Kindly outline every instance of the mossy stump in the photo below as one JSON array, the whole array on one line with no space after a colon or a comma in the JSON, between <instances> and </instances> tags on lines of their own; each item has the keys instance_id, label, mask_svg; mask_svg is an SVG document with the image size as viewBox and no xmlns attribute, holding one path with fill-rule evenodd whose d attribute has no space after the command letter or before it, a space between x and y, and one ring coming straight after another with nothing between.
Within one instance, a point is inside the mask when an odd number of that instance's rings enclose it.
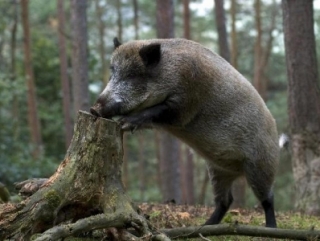
<instances>
[{"instance_id":1,"label":"mossy stump","mask_svg":"<svg viewBox=\"0 0 320 241\"><path fill-rule=\"evenodd\" d=\"M126 195L121 179L122 157L122 132L117 122L101 118L97 118L85 112L80 111L70 146L64 159L54 174L31 196L17 205L9 204L0 207L0 240L8 239L13 240L29 240L34 233L43 233L35 240L55 240L75 234L96 229L111 227L119 228L134 227L141 236L152 236L145 219L136 213L131 204L130 198Z\"/></svg>"}]
</instances>

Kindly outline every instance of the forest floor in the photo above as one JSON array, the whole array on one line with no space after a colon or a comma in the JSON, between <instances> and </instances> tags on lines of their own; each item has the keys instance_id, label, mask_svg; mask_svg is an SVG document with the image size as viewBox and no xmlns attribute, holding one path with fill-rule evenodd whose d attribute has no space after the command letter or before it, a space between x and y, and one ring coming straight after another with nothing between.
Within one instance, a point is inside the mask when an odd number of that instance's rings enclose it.
<instances>
[{"instance_id":1,"label":"forest floor","mask_svg":"<svg viewBox=\"0 0 320 241\"><path fill-rule=\"evenodd\" d=\"M152 224L158 229L182 227L195 226L202 225L215 209L213 207L195 206L166 204L140 204L139 206L142 211L149 219ZM309 230L313 229L318 230L320 229L320 217L306 215L295 212L277 212L276 215L278 228L289 229L300 229ZM265 218L262 208L257 208L256 210L240 209L230 209L222 221L222 223L237 223L246 225L261 226L265 226ZM272 240L272 239L237 236L222 236L212 237L207 237L211 240L238 240L242 241L249 240ZM191 240L204 240L199 238ZM278 238L273 240L279 240Z\"/></svg>"},{"instance_id":2,"label":"forest floor","mask_svg":"<svg viewBox=\"0 0 320 241\"><path fill-rule=\"evenodd\" d=\"M141 211L150 222L156 229L168 229L180 227L197 226L202 225L212 212L214 208L210 207L185 205L163 204L151 204L144 203L137 206L141 209ZM291 229L295 230L300 229L309 230L313 229L320 230L320 217L304 215L296 212L278 212L276 213L278 228ZM255 210L241 209L232 209L227 213L222 222L223 223L237 223L246 225L259 226L263 227L265 223L263 210L259 208ZM263 238L239 236L230 235L230 236L215 236L206 237L206 239L201 238L195 239L185 239L177 237L175 240L211 240L232 241L236 240L243 241L248 241L255 240L253 241L268 240L285 240L283 239L277 239ZM91 238L67 238L68 241L80 241L95 240Z\"/></svg>"}]
</instances>

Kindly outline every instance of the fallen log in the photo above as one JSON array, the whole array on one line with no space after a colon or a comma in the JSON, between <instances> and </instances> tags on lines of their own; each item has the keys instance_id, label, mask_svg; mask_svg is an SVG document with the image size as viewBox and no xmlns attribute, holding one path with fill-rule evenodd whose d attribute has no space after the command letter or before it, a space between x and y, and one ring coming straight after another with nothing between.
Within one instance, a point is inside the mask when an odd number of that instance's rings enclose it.
<instances>
[{"instance_id":1,"label":"fallen log","mask_svg":"<svg viewBox=\"0 0 320 241\"><path fill-rule=\"evenodd\" d=\"M320 240L320 231L311 229L309 230L295 230L289 229L271 228L256 226L242 225L235 223L233 224L225 224L213 225L194 227L186 227L170 229L163 229L159 231L165 234L172 239L180 239L199 238L200 234L205 237L212 236L235 235L240 236L244 236L259 237L280 239L299 240Z\"/></svg>"}]
</instances>

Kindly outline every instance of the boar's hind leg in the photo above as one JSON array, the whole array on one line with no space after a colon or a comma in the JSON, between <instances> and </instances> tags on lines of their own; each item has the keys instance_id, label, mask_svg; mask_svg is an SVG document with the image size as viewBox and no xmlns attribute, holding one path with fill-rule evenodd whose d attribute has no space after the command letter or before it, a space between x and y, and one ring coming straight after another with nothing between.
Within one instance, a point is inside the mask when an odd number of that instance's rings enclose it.
<instances>
[{"instance_id":1,"label":"boar's hind leg","mask_svg":"<svg viewBox=\"0 0 320 241\"><path fill-rule=\"evenodd\" d=\"M274 179L274 174L272 168L265 170L258 170L258 165L248 165L246 168L246 178L254 193L261 203L265 213L266 227L271 227L276 228L277 226L275 216L274 207L273 194L272 187Z\"/></svg>"},{"instance_id":2,"label":"boar's hind leg","mask_svg":"<svg viewBox=\"0 0 320 241\"><path fill-rule=\"evenodd\" d=\"M236 178L236 176L225 175L221 175L221 173L218 174L213 171L213 172L210 171L213 187L213 189L215 197L215 203L216 207L210 218L205 222L205 225L211 225L220 223L220 222L223 218L225 214L228 210L233 201L233 197L231 191L231 187L233 182Z\"/></svg>"}]
</instances>

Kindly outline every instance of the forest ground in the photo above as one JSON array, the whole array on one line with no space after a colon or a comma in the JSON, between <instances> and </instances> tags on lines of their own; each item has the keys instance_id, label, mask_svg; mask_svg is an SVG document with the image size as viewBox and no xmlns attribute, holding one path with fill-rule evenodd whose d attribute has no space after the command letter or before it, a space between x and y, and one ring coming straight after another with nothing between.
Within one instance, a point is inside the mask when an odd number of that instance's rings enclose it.
<instances>
[{"instance_id":1,"label":"forest ground","mask_svg":"<svg viewBox=\"0 0 320 241\"><path fill-rule=\"evenodd\" d=\"M206 220L210 216L214 209L213 207L197 206L165 204L140 204L139 206L143 213L148 215L152 224L159 229L180 227L197 226L203 224ZM277 223L279 228L290 229L303 229L308 230L313 229L320 230L320 217L316 216L305 215L297 212L276 212ZM265 226L265 221L263 209L259 207L253 210L245 209L230 209L221 223L233 223L237 222L241 224L257 226ZM241 236L220 236L214 237L206 237L212 240L263 240L271 240L273 239L247 237ZM204 240L199 238L193 240ZM279 240L278 238L273 240Z\"/></svg>"},{"instance_id":2,"label":"forest ground","mask_svg":"<svg viewBox=\"0 0 320 241\"><path fill-rule=\"evenodd\" d=\"M212 207L184 205L166 204L157 204L143 203L138 205L140 210L144 214L154 227L158 229L167 229L180 227L197 226L201 225L210 215L215 208ZM277 222L279 228L292 229L294 230L299 229L309 230L313 229L318 230L320 229L320 217L304 215L304 214L296 212L276 212ZM254 210L244 209L232 209L227 213L222 222L223 223L233 223L237 222L241 224L257 226L264 226L264 215L263 210L258 207ZM205 237L209 240L234 241L232 240L249 241L253 240L257 241L264 240L281 240L279 239L262 238L239 236L218 236ZM67 238L68 241L80 241L95 240L91 238L82 238ZM201 238L195 239L188 239L178 238L174 240L205 240Z\"/></svg>"}]
</instances>

